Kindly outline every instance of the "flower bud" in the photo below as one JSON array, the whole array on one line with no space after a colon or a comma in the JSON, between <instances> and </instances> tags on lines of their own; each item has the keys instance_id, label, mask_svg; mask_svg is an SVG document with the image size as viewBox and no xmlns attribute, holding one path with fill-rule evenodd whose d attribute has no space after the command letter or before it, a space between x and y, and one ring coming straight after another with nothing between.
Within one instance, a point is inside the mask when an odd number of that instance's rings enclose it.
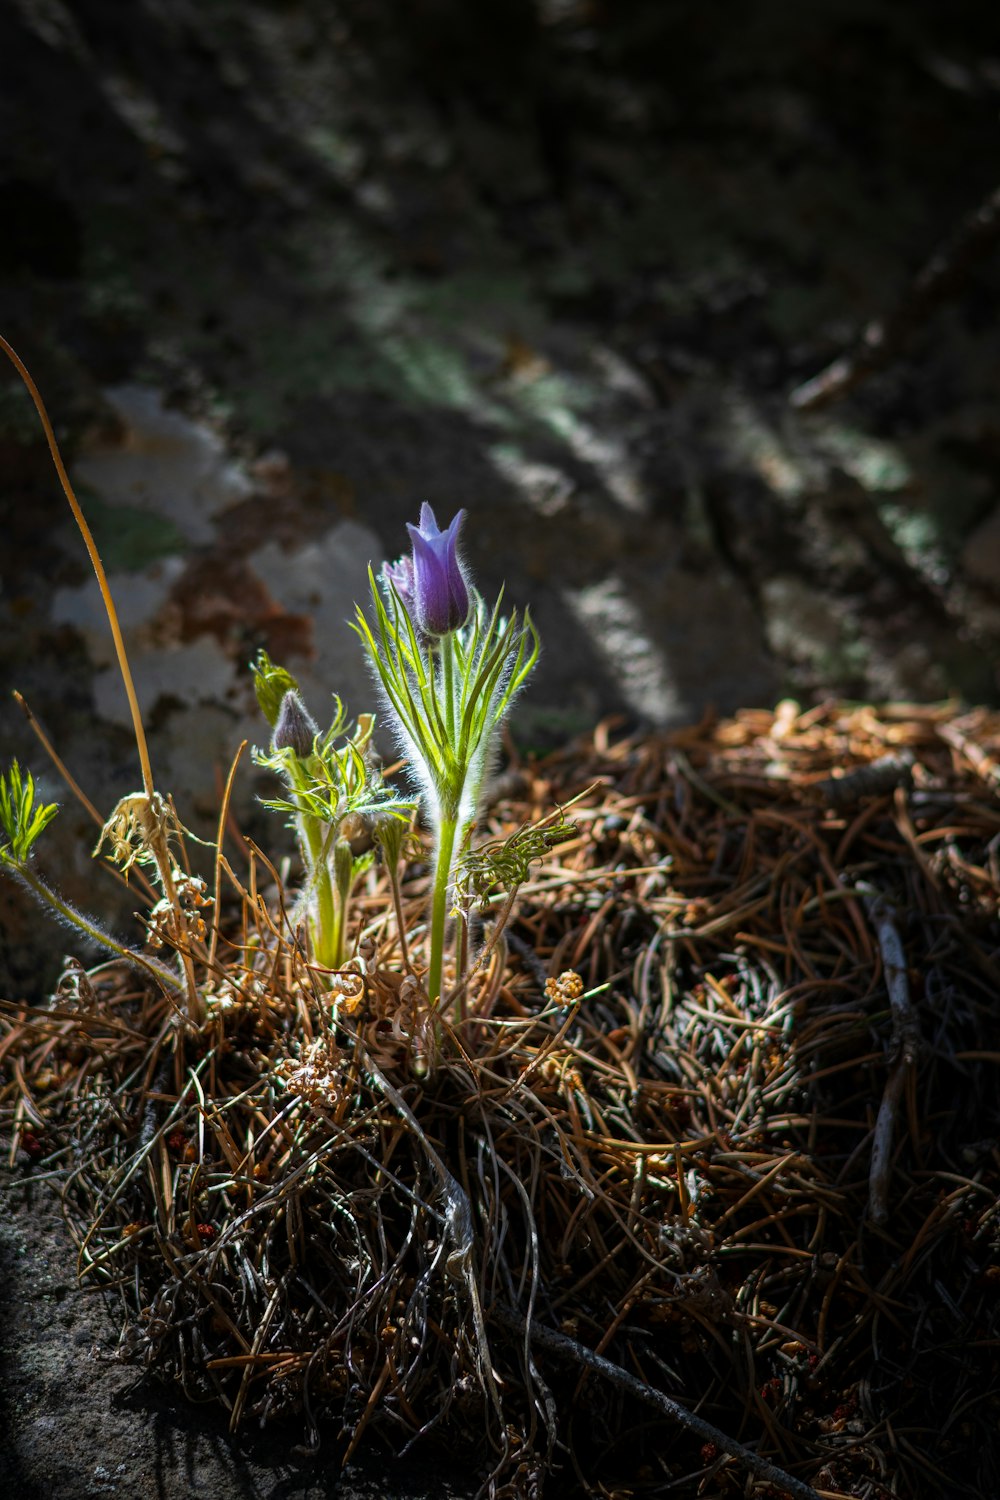
<instances>
[{"instance_id":1,"label":"flower bud","mask_svg":"<svg viewBox=\"0 0 1000 1500\"><path fill-rule=\"evenodd\" d=\"M411 617L415 614L414 583L414 572L412 558L404 557L392 564L386 563L383 570L385 579L398 596L400 601Z\"/></svg>"},{"instance_id":2,"label":"flower bud","mask_svg":"<svg viewBox=\"0 0 1000 1500\"><path fill-rule=\"evenodd\" d=\"M288 690L283 697L272 740L273 750L290 749L302 760L311 754L318 726L306 709L300 695L294 690Z\"/></svg>"},{"instance_id":3,"label":"flower bud","mask_svg":"<svg viewBox=\"0 0 1000 1500\"><path fill-rule=\"evenodd\" d=\"M375 819L369 814L361 814L352 811L342 818L339 825L340 838L348 844L354 857L358 858L367 853L374 847L374 833Z\"/></svg>"}]
</instances>

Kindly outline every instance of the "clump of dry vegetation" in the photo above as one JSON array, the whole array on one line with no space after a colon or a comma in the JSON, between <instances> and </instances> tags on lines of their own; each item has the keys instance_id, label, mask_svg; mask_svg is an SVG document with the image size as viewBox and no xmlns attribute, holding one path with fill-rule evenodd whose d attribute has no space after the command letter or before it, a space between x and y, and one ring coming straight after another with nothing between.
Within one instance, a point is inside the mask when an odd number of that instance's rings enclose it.
<instances>
[{"instance_id":1,"label":"clump of dry vegetation","mask_svg":"<svg viewBox=\"0 0 1000 1500\"><path fill-rule=\"evenodd\" d=\"M177 1025L175 1005L118 962L89 973L71 964L48 1008L5 1007L3 1044L13 1153L59 1175L85 1278L117 1287L127 1354L229 1409L232 1422L298 1411L313 1445L332 1419L347 1454L373 1426L401 1444L437 1426L463 1438L509 1493L530 1492L553 1463L593 1484L694 1493L706 1474L717 1493L743 1494L747 1459L641 1398L637 1384L667 1396L824 1495L932 1494L946 1464L953 1493L987 1493L995 1481L998 1341L997 926L1000 718L946 709L782 708L670 737L592 741L508 773L487 818L493 837L577 793L577 834L521 888L518 917L471 984L467 1020L448 1029L438 1068L418 1080L409 1063L429 1013L417 974L427 873L413 864L402 886L415 971L401 968L385 871L373 870L357 899L356 955L327 990L283 917L280 887L256 850L242 882L221 856L220 934L203 977L207 1019L196 1033Z\"/></svg>"}]
</instances>

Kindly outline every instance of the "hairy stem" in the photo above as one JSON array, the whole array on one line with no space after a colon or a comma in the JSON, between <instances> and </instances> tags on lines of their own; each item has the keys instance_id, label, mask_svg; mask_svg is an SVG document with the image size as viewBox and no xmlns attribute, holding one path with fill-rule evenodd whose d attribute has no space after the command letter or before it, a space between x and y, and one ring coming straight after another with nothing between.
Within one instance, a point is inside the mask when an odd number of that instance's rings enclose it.
<instances>
[{"instance_id":1,"label":"hairy stem","mask_svg":"<svg viewBox=\"0 0 1000 1500\"><path fill-rule=\"evenodd\" d=\"M439 1002L441 994L445 930L458 823L457 816L441 817L438 829L433 890L430 941L430 961L428 979L428 994L431 1004L435 1005Z\"/></svg>"},{"instance_id":2,"label":"hairy stem","mask_svg":"<svg viewBox=\"0 0 1000 1500\"><path fill-rule=\"evenodd\" d=\"M58 895L47 883L24 864L8 860L7 866L37 897L92 941L124 960L150 973L165 988L174 993L185 993L186 985L167 966L117 941L77 909Z\"/></svg>"},{"instance_id":3,"label":"hairy stem","mask_svg":"<svg viewBox=\"0 0 1000 1500\"><path fill-rule=\"evenodd\" d=\"M314 909L310 924L314 956L319 964L326 968L337 968L340 961L339 913L329 863L324 826L318 819L302 814L299 819L302 851L306 863L309 885L314 895Z\"/></svg>"},{"instance_id":4,"label":"hairy stem","mask_svg":"<svg viewBox=\"0 0 1000 1500\"><path fill-rule=\"evenodd\" d=\"M411 968L400 886L399 871L399 860L393 862L389 871L390 886L400 945L400 952L403 966L407 971Z\"/></svg>"},{"instance_id":5,"label":"hairy stem","mask_svg":"<svg viewBox=\"0 0 1000 1500\"><path fill-rule=\"evenodd\" d=\"M315 873L316 907L313 938L315 955L319 963L325 968L337 968L340 964L340 934L341 920L333 882L327 861L322 858Z\"/></svg>"},{"instance_id":6,"label":"hairy stem","mask_svg":"<svg viewBox=\"0 0 1000 1500\"><path fill-rule=\"evenodd\" d=\"M346 960L346 941L347 915L354 878L354 857L348 841L338 837L334 847L334 877L336 908L334 937L331 945L333 952L331 967L340 968Z\"/></svg>"}]
</instances>

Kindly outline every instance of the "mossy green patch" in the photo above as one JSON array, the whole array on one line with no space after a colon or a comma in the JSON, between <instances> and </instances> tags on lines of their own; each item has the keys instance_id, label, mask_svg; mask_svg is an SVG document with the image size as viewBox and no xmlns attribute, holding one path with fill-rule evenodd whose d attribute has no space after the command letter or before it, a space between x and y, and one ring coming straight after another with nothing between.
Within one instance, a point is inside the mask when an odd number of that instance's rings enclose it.
<instances>
[{"instance_id":1,"label":"mossy green patch","mask_svg":"<svg viewBox=\"0 0 1000 1500\"><path fill-rule=\"evenodd\" d=\"M818 444L823 451L869 493L891 493L904 490L912 480L911 470L903 453L894 444L875 438L857 429L841 423L829 423L818 434Z\"/></svg>"},{"instance_id":2,"label":"mossy green patch","mask_svg":"<svg viewBox=\"0 0 1000 1500\"><path fill-rule=\"evenodd\" d=\"M929 512L890 502L883 502L877 506L879 516L906 560L916 571L932 578L946 568L948 559L942 536L942 529L939 519Z\"/></svg>"},{"instance_id":3,"label":"mossy green patch","mask_svg":"<svg viewBox=\"0 0 1000 1500\"><path fill-rule=\"evenodd\" d=\"M40 430L37 415L29 394L18 377L12 375L0 381L0 439L22 446L31 446L40 442Z\"/></svg>"},{"instance_id":4,"label":"mossy green patch","mask_svg":"<svg viewBox=\"0 0 1000 1500\"><path fill-rule=\"evenodd\" d=\"M79 496L106 568L110 572L138 572L160 558L185 552L188 546L184 535L169 519L134 507L111 505L85 486L78 486Z\"/></svg>"}]
</instances>

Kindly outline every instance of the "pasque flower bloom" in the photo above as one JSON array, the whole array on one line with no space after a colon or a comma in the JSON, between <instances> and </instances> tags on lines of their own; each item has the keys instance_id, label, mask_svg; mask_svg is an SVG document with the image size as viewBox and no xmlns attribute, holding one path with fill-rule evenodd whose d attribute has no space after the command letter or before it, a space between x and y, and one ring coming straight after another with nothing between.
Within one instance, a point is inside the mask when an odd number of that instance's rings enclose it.
<instances>
[{"instance_id":1,"label":"pasque flower bloom","mask_svg":"<svg viewBox=\"0 0 1000 1500\"><path fill-rule=\"evenodd\" d=\"M444 532L439 529L431 505L423 503L419 526L407 524L413 548L412 559L403 559L386 572L404 603L416 615L416 624L426 637L447 636L465 624L470 610L470 594L463 567L457 555L458 536L466 514L464 509L459 511Z\"/></svg>"},{"instance_id":2,"label":"pasque flower bloom","mask_svg":"<svg viewBox=\"0 0 1000 1500\"><path fill-rule=\"evenodd\" d=\"M453 898L455 861L475 823L493 742L512 701L534 667L540 644L529 614L501 616L499 599L491 610L465 573L456 549L466 512L460 510L443 533L429 504L422 505L419 526L408 525L413 555L383 568L380 588L373 570L369 574L375 616L370 621L359 605L356 624L382 688L391 721L395 720L402 747L423 792L435 835L427 988L432 1005L441 1002L445 935Z\"/></svg>"}]
</instances>

